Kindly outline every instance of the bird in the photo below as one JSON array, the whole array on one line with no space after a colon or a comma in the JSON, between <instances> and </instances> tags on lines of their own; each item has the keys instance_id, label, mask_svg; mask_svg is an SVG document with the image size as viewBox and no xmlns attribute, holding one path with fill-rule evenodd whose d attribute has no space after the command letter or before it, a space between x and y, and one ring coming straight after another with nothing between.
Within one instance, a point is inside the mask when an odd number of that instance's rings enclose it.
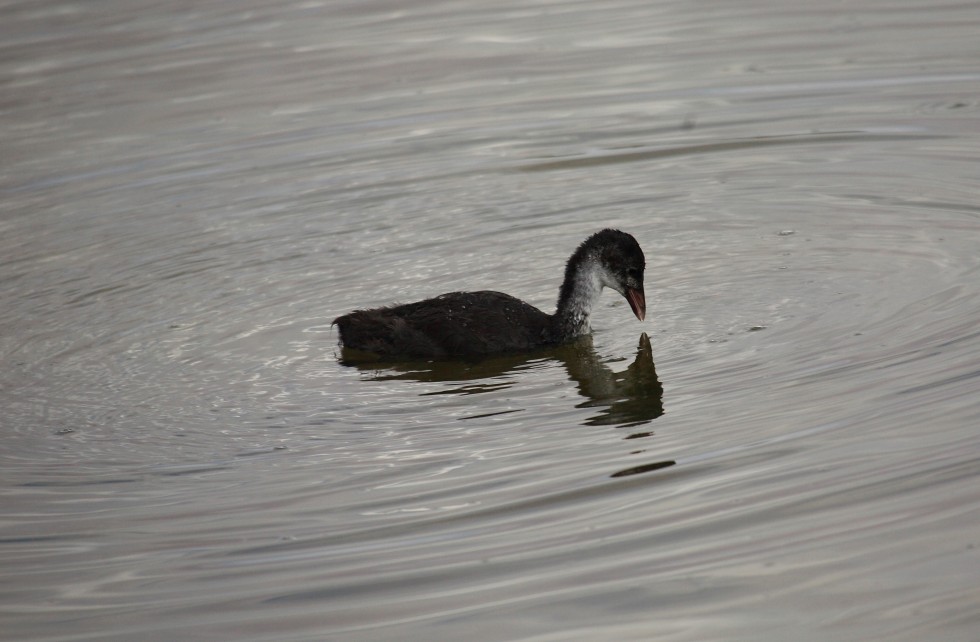
<instances>
[{"instance_id":1,"label":"bird","mask_svg":"<svg viewBox=\"0 0 980 642\"><path fill-rule=\"evenodd\" d=\"M433 298L406 304L354 311L336 318L332 324L338 326L340 345L344 348L370 353L380 358L422 358L431 359L476 358L499 354L526 352L564 344L591 332L590 317L604 287L609 287L624 297L638 320L644 321L646 310L644 287L645 257L636 239L626 232L608 228L592 234L578 246L567 261L555 313L549 314L512 296L496 291L452 292Z\"/></svg>"}]
</instances>

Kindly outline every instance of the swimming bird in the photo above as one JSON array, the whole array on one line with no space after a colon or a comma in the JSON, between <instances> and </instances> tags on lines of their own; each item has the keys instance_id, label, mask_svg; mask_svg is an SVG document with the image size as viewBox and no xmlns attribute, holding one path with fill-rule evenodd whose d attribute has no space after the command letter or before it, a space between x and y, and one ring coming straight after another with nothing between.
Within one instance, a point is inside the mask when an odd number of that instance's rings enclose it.
<instances>
[{"instance_id":1,"label":"swimming bird","mask_svg":"<svg viewBox=\"0 0 980 642\"><path fill-rule=\"evenodd\" d=\"M604 286L613 289L625 298L636 317L642 321L645 317L645 296L643 286L645 259L640 246L632 235L618 230L604 229L588 237L572 254L567 263L555 313L550 315L514 297L495 291L455 292L413 303L351 312L335 319L332 323L338 326L341 344L345 347L375 354L381 357L432 358L476 357L502 353L525 352L566 343L591 331L590 316Z\"/></svg>"}]
</instances>

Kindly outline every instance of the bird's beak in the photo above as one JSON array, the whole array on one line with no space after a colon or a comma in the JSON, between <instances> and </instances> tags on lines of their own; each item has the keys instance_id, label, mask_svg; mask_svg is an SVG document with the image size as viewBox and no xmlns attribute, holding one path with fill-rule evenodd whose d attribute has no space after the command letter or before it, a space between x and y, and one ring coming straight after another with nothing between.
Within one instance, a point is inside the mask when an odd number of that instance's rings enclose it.
<instances>
[{"instance_id":1,"label":"bird's beak","mask_svg":"<svg viewBox=\"0 0 980 642\"><path fill-rule=\"evenodd\" d=\"M625 297L638 320L643 321L645 317L645 296L642 289L627 287Z\"/></svg>"}]
</instances>

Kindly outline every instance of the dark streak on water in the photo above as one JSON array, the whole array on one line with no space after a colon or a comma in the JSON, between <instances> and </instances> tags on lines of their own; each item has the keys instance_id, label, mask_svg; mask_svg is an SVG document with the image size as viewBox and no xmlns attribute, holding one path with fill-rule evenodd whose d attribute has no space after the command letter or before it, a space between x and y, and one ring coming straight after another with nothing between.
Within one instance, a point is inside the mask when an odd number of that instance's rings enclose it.
<instances>
[{"instance_id":1,"label":"dark streak on water","mask_svg":"<svg viewBox=\"0 0 980 642\"><path fill-rule=\"evenodd\" d=\"M622 477L650 472L675 465L676 461L668 460L668 461L657 462L631 467L614 473L609 477Z\"/></svg>"},{"instance_id":2,"label":"dark streak on water","mask_svg":"<svg viewBox=\"0 0 980 642\"><path fill-rule=\"evenodd\" d=\"M814 144L831 144L844 142L855 143L864 143L945 138L944 136L905 134L875 134L867 132L828 132L815 135L794 135L759 137L747 139L660 149L624 152L581 158L565 159L524 165L520 169L524 171L552 171L618 163L638 162L680 156L706 154L716 154L776 146L790 145L798 147L803 147Z\"/></svg>"}]
</instances>

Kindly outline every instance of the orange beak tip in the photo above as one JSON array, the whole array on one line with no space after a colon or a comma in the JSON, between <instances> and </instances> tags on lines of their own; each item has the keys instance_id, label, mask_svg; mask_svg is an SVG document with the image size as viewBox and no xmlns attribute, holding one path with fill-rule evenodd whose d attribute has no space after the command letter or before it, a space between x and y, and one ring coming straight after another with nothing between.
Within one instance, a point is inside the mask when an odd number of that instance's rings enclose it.
<instances>
[{"instance_id":1,"label":"orange beak tip","mask_svg":"<svg viewBox=\"0 0 980 642\"><path fill-rule=\"evenodd\" d=\"M633 312L638 319L638 320L643 321L645 317L645 298L644 293L641 289L627 288L626 293L626 298Z\"/></svg>"}]
</instances>

